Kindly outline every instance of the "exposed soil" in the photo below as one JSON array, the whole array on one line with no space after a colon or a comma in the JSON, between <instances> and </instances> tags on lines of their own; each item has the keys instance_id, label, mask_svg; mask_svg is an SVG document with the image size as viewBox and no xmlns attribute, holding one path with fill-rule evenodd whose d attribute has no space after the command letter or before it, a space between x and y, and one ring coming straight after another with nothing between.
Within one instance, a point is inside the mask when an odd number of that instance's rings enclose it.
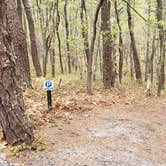
<instances>
[{"instance_id":1,"label":"exposed soil","mask_svg":"<svg viewBox=\"0 0 166 166\"><path fill-rule=\"evenodd\" d=\"M141 103L137 104L113 106L113 107L90 111L81 115L72 115L69 119L57 120L57 124L50 124L41 128L38 132L44 137L47 147L47 149L43 152L36 152L22 153L19 158L15 158L19 164L20 162L27 166L33 165L38 166L64 165L68 166L73 165L77 165L84 166L82 165L95 166L106 165L110 166L114 165L125 166L129 165L134 166L134 165L143 166L161 166L166 164L166 100L155 100L154 103L149 101L147 103Z\"/></svg>"},{"instance_id":2,"label":"exposed soil","mask_svg":"<svg viewBox=\"0 0 166 166\"><path fill-rule=\"evenodd\" d=\"M35 132L36 136L41 135L44 139L46 146L46 150L42 151L25 151L20 153L18 157L10 156L7 159L11 162L26 166L165 166L166 164L166 98L162 97L162 98L153 97L149 98L138 96L133 99L123 98L119 99L119 102L114 103L115 97L111 100L105 100L106 96L102 99L98 100L93 96L90 98L81 96L81 100L86 101L82 106L83 101L79 103L78 99L73 99L70 94L70 103L68 100L68 106L61 106L59 98L58 101L59 105L55 104L55 108L49 112L40 113L44 121L39 122L42 123L36 127ZM65 111L60 115L57 111L61 112L62 107ZM84 106L92 108L88 110L84 110ZM73 111L69 111L72 106ZM89 103L89 107L87 105L87 100ZM35 103L34 105L31 107L35 107ZM77 111L74 111L75 107Z\"/></svg>"}]
</instances>

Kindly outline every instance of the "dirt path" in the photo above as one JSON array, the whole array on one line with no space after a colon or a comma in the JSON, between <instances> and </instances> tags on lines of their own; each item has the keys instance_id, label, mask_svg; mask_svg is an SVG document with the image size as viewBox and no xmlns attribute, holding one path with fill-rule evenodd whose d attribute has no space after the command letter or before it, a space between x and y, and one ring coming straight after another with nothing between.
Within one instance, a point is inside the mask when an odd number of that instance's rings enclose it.
<instances>
[{"instance_id":1,"label":"dirt path","mask_svg":"<svg viewBox=\"0 0 166 166\"><path fill-rule=\"evenodd\" d=\"M67 115L66 119L57 120L57 124L50 124L41 128L38 132L44 137L47 147L45 151L41 152L23 152L20 157L14 159L16 163L21 163L26 166L165 166L166 164L166 99L156 99L154 100L149 100L135 104L127 105L117 105L110 108L102 108L77 115Z\"/></svg>"}]
</instances>

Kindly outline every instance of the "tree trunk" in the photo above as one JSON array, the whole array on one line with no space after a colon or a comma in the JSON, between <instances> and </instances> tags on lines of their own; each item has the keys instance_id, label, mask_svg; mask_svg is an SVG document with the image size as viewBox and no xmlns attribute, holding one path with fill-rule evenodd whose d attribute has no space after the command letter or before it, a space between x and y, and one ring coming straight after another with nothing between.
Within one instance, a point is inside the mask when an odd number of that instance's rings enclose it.
<instances>
[{"instance_id":1,"label":"tree trunk","mask_svg":"<svg viewBox=\"0 0 166 166\"><path fill-rule=\"evenodd\" d=\"M50 51L50 57L51 71L52 77L55 77L55 51L56 50L52 49Z\"/></svg>"},{"instance_id":2,"label":"tree trunk","mask_svg":"<svg viewBox=\"0 0 166 166\"><path fill-rule=\"evenodd\" d=\"M152 46L152 51L150 57L149 70L150 75L151 73L151 82L153 82L153 65L154 57L156 52L155 43L156 33L155 31L153 35Z\"/></svg>"},{"instance_id":3,"label":"tree trunk","mask_svg":"<svg viewBox=\"0 0 166 166\"><path fill-rule=\"evenodd\" d=\"M40 62L38 55L36 41L36 36L35 31L34 22L30 8L29 3L29 1L27 0L23 0L23 3L25 10L28 22L30 35L31 47L31 51L33 64L35 68L36 74L37 76L41 76L42 74L42 72Z\"/></svg>"},{"instance_id":4,"label":"tree trunk","mask_svg":"<svg viewBox=\"0 0 166 166\"><path fill-rule=\"evenodd\" d=\"M3 131L4 137L7 141L9 144L14 145L19 144L24 142L28 144L31 144L34 139L33 133L31 128L29 125L26 117L24 108L23 103L23 99L22 92L20 84L20 78L21 78L16 72L16 65L14 60L14 56L11 51L10 52L8 47L12 48L11 47L9 40L8 42L9 37L6 30L4 34L4 29L2 29L2 25L0 22L0 123L2 127ZM0 8L0 15L2 14L1 11L2 11ZM0 0L0 5L2 1L3 0Z\"/></svg>"},{"instance_id":5,"label":"tree trunk","mask_svg":"<svg viewBox=\"0 0 166 166\"><path fill-rule=\"evenodd\" d=\"M92 94L92 72L93 58L94 48L96 37L97 29L97 25L98 17L99 13L104 1L106 0L100 0L97 6L94 19L93 26L93 32L91 42L91 46L89 51L90 51L88 60L87 71L87 90L88 94Z\"/></svg>"},{"instance_id":6,"label":"tree trunk","mask_svg":"<svg viewBox=\"0 0 166 166\"><path fill-rule=\"evenodd\" d=\"M128 20L128 25L130 34L131 44L133 52L133 57L135 70L136 78L139 83L142 82L142 76L140 62L137 49L135 41L134 31L133 30L132 19L131 12L129 4L130 4L130 0L128 0L127 8Z\"/></svg>"},{"instance_id":7,"label":"tree trunk","mask_svg":"<svg viewBox=\"0 0 166 166\"><path fill-rule=\"evenodd\" d=\"M101 8L101 29L102 33L103 49L103 80L104 88L110 88L112 87L112 83L113 67L113 59L112 55L113 51L112 44L112 36L111 32L110 17L110 5L111 5L109 0L105 0Z\"/></svg>"},{"instance_id":8,"label":"tree trunk","mask_svg":"<svg viewBox=\"0 0 166 166\"><path fill-rule=\"evenodd\" d=\"M151 10L151 2L152 1L148 0L148 20L147 25L148 23L147 28L147 37L146 52L145 67L145 81L147 81L147 75L151 74L149 73L150 71L149 72L150 64L149 52L150 50L150 24Z\"/></svg>"},{"instance_id":9,"label":"tree trunk","mask_svg":"<svg viewBox=\"0 0 166 166\"><path fill-rule=\"evenodd\" d=\"M47 66L48 58L49 50L50 46L49 46L48 42L50 42L52 41L49 41L49 37L48 37L45 42L45 55L43 61L43 76L45 77L47 73Z\"/></svg>"},{"instance_id":10,"label":"tree trunk","mask_svg":"<svg viewBox=\"0 0 166 166\"><path fill-rule=\"evenodd\" d=\"M123 67L123 44L122 33L122 29L120 24L119 13L117 7L117 0L115 0L115 10L117 22L119 31L119 49L118 47L119 53L119 82L122 83L122 79Z\"/></svg>"},{"instance_id":11,"label":"tree trunk","mask_svg":"<svg viewBox=\"0 0 166 166\"><path fill-rule=\"evenodd\" d=\"M80 15L82 27L82 36L84 40L84 48L86 56L87 61L87 92L90 94L91 92L92 94L91 89L91 79L90 80L89 75L91 78L90 73L91 72L88 72L90 69L91 71L90 65L89 67L90 63L90 49L89 45L88 32L88 23L86 9L85 1L83 0L81 2L81 11Z\"/></svg>"},{"instance_id":12,"label":"tree trunk","mask_svg":"<svg viewBox=\"0 0 166 166\"><path fill-rule=\"evenodd\" d=\"M17 0L17 8L18 14L20 18L21 25L23 25L22 22L22 7L21 0Z\"/></svg>"},{"instance_id":13,"label":"tree trunk","mask_svg":"<svg viewBox=\"0 0 166 166\"><path fill-rule=\"evenodd\" d=\"M163 5L162 0L156 0L157 4L157 18L158 24L159 34L160 50L159 64L158 69L159 67L158 74L158 89L157 94L159 97L161 93L161 89L165 88L164 87L165 79L165 73L164 69L165 61L165 49L164 34L164 30L163 26L161 22L164 21L163 18Z\"/></svg>"},{"instance_id":14,"label":"tree trunk","mask_svg":"<svg viewBox=\"0 0 166 166\"><path fill-rule=\"evenodd\" d=\"M105 0L100 0L100 1L97 6L95 14L95 16L93 24L93 32L91 42L91 47L89 47L88 36L88 27L87 18L85 2L86 1L82 0L81 3L81 13L80 13L82 28L82 36L84 40L84 48L87 60L87 92L88 94L92 94L92 69L93 57L94 47L96 36L97 27L96 29L98 17L100 9L104 1ZM84 14L85 16L85 21L84 18Z\"/></svg>"},{"instance_id":15,"label":"tree trunk","mask_svg":"<svg viewBox=\"0 0 166 166\"><path fill-rule=\"evenodd\" d=\"M11 36L14 48L15 53L17 58L16 65L18 67L17 69L17 73L21 73L22 83L23 85L27 87L31 87L30 69L28 55L26 39L25 34L23 30L23 28L20 22L20 19L17 10L16 2L12 0L5 0L7 8L6 13L7 22L7 26L9 33L10 37Z\"/></svg>"},{"instance_id":16,"label":"tree trunk","mask_svg":"<svg viewBox=\"0 0 166 166\"><path fill-rule=\"evenodd\" d=\"M102 35L99 35L97 43L97 48L94 62L94 66L93 79L95 82L97 73L98 62L98 58L100 50L100 44L101 46L100 42L101 40L100 36ZM101 32L100 31L100 33L101 33Z\"/></svg>"},{"instance_id":17,"label":"tree trunk","mask_svg":"<svg viewBox=\"0 0 166 166\"><path fill-rule=\"evenodd\" d=\"M68 17L67 12L67 6L68 2L69 1L65 0L64 10L65 22L66 37L66 43L67 53L67 57L68 69L69 75L71 72L71 59L70 52L69 37L69 27L68 20L67 15Z\"/></svg>"},{"instance_id":18,"label":"tree trunk","mask_svg":"<svg viewBox=\"0 0 166 166\"><path fill-rule=\"evenodd\" d=\"M132 49L130 44L129 59L130 57L130 72L131 80L133 80L134 76L134 67L132 53Z\"/></svg>"},{"instance_id":19,"label":"tree trunk","mask_svg":"<svg viewBox=\"0 0 166 166\"><path fill-rule=\"evenodd\" d=\"M62 59L61 46L61 41L59 31L60 18L59 9L59 0L57 0L56 3L56 33L58 41L59 56L59 59L61 71L62 75L64 72Z\"/></svg>"}]
</instances>

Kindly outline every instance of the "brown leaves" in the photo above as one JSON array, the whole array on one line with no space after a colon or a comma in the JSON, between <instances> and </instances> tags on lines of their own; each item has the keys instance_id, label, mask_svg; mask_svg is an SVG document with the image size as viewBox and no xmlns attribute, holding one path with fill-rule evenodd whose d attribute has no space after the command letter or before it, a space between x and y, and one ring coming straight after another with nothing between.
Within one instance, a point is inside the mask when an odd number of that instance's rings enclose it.
<instances>
[{"instance_id":1,"label":"brown leaves","mask_svg":"<svg viewBox=\"0 0 166 166\"><path fill-rule=\"evenodd\" d=\"M55 109L67 111L81 111L82 108L76 100L77 99L72 99L65 102L59 101L58 100L55 104L54 110Z\"/></svg>"},{"instance_id":2,"label":"brown leaves","mask_svg":"<svg viewBox=\"0 0 166 166\"><path fill-rule=\"evenodd\" d=\"M85 91L82 90L76 91L69 89L56 89L52 91L53 108L51 110L47 110L47 107L46 92L40 88L36 90L28 90L24 93L26 106L26 111L28 115L29 118L34 126L40 126L49 123L55 123L59 119L72 119L74 114L81 114L82 112L89 111L97 110L102 108L103 109L107 107L109 107L115 104L128 102L129 99L126 97L120 96L109 90L100 90L94 91L94 95L87 95Z\"/></svg>"}]
</instances>

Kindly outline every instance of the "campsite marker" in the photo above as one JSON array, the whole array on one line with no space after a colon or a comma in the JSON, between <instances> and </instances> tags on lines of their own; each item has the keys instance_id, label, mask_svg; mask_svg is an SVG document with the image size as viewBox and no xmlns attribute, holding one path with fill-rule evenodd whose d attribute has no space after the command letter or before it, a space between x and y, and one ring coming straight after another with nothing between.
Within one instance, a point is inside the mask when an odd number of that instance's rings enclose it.
<instances>
[{"instance_id":1,"label":"campsite marker","mask_svg":"<svg viewBox=\"0 0 166 166\"><path fill-rule=\"evenodd\" d=\"M52 97L51 92L54 88L54 82L51 80L48 80L44 81L44 88L47 92L47 99L48 105L48 109L51 109L52 107Z\"/></svg>"}]
</instances>

